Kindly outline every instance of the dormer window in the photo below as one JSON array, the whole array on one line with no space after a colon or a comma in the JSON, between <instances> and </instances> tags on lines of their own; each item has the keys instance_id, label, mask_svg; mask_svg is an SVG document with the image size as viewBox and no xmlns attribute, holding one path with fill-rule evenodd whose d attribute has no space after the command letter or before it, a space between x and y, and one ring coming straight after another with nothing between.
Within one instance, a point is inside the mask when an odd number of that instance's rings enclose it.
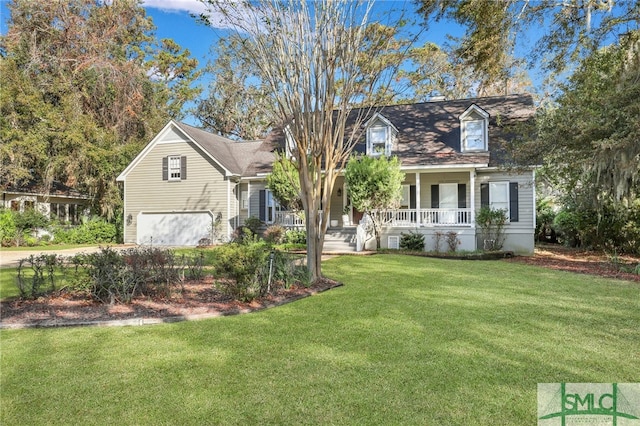
<instances>
[{"instance_id":1,"label":"dormer window","mask_svg":"<svg viewBox=\"0 0 640 426\"><path fill-rule=\"evenodd\" d=\"M393 141L397 133L397 129L385 118L381 114L377 114L366 124L367 128L366 139L367 137L367 155L374 156L381 156L379 155L391 156Z\"/></svg>"},{"instance_id":2,"label":"dormer window","mask_svg":"<svg viewBox=\"0 0 640 426\"><path fill-rule=\"evenodd\" d=\"M389 128L380 126L381 127L373 127L368 129L368 145L367 150L369 155L376 156L383 154L386 155L390 155L390 147Z\"/></svg>"},{"instance_id":3,"label":"dormer window","mask_svg":"<svg viewBox=\"0 0 640 426\"><path fill-rule=\"evenodd\" d=\"M485 111L476 105L471 105L460 117L461 139L461 151L465 152L488 151L488 126L489 114Z\"/></svg>"}]
</instances>

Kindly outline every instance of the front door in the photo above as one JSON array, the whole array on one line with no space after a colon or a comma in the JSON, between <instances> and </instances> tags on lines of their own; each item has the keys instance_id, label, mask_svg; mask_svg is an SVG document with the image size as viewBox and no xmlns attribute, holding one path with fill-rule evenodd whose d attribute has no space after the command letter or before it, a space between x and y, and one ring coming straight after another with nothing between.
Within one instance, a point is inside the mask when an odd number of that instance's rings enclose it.
<instances>
[{"instance_id":1,"label":"front door","mask_svg":"<svg viewBox=\"0 0 640 426\"><path fill-rule=\"evenodd\" d=\"M439 208L445 210L439 214L439 224L456 224L456 210L458 207L458 183L447 183L439 185Z\"/></svg>"}]
</instances>

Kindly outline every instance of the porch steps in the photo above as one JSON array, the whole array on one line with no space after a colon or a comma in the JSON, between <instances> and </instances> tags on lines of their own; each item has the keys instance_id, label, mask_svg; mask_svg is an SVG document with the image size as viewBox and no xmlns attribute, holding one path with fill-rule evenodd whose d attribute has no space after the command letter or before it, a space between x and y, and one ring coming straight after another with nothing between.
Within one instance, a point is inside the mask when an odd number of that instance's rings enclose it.
<instances>
[{"instance_id":1,"label":"porch steps","mask_svg":"<svg viewBox=\"0 0 640 426\"><path fill-rule=\"evenodd\" d=\"M350 227L348 228L330 228L326 231L323 251L328 253L335 252L356 252L356 227Z\"/></svg>"}]
</instances>

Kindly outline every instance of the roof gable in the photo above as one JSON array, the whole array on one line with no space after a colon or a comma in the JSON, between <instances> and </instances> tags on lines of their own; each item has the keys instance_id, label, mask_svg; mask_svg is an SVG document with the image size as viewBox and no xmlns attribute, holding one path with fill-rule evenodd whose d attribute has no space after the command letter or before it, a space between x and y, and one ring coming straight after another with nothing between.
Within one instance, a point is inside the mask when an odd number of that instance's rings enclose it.
<instances>
[{"instance_id":1,"label":"roof gable","mask_svg":"<svg viewBox=\"0 0 640 426\"><path fill-rule=\"evenodd\" d=\"M490 118L490 114L486 111L474 103L473 102L460 116L460 120L463 120L469 117L473 118L488 119Z\"/></svg>"},{"instance_id":2,"label":"roof gable","mask_svg":"<svg viewBox=\"0 0 640 426\"><path fill-rule=\"evenodd\" d=\"M118 181L124 181L130 172L157 144L175 142L182 140L193 143L207 156L224 170L226 176L241 176L246 169L250 167L255 160L256 155L263 143L262 141L233 141L226 138L189 125L171 120L136 157L117 178Z\"/></svg>"},{"instance_id":3,"label":"roof gable","mask_svg":"<svg viewBox=\"0 0 640 426\"><path fill-rule=\"evenodd\" d=\"M368 128L374 126L378 123L382 123L382 125L390 127L391 127L397 134L398 130L394 125L394 124L383 115L378 112L376 112L364 125L365 128Z\"/></svg>"}]
</instances>

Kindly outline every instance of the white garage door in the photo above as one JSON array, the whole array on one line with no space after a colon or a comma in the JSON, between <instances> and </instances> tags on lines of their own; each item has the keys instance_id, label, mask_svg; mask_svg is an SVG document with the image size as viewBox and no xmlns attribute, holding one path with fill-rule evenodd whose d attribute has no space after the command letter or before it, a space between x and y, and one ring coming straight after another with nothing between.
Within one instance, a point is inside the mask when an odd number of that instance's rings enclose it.
<instances>
[{"instance_id":1,"label":"white garage door","mask_svg":"<svg viewBox=\"0 0 640 426\"><path fill-rule=\"evenodd\" d=\"M210 238L210 233L212 222L212 215L208 212L185 212L181 213L139 213L137 223L137 244L146 244L170 246L196 246L201 238Z\"/></svg>"}]
</instances>

